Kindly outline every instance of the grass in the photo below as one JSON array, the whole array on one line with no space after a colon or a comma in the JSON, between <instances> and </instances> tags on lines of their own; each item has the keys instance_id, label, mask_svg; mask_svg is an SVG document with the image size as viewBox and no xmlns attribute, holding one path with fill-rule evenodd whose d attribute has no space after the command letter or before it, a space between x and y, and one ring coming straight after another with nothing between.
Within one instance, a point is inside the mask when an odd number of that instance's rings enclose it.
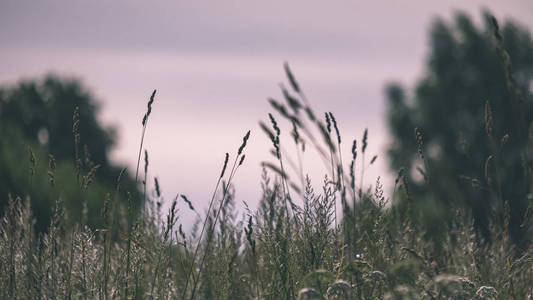
<instances>
[{"instance_id":1,"label":"grass","mask_svg":"<svg viewBox=\"0 0 533 300\"><path fill-rule=\"evenodd\" d=\"M492 244L483 244L476 240L469 211L456 207L454 218L443 231L443 240L438 243L425 237L424 228L410 204L408 185L401 171L397 179L392 204L386 199L379 179L371 189L364 190L362 184L356 186L357 143L353 142L349 176L345 174L340 152L341 137L338 125L332 113L327 113L324 121L318 120L286 65L290 83L296 96L283 89L287 104L271 100L274 110L289 124L298 159L288 170L284 163L291 160L289 146L280 143L281 122L269 113L271 126L261 125L272 141L274 162L265 162L262 177L262 198L256 211L247 208L242 212L236 207L232 180L244 160L245 148L250 132L245 135L230 167L228 152L198 235L198 228L189 234L183 232L179 223L180 210L195 210L186 196L174 200L167 214L166 221L162 221L155 204L158 196L148 197L145 211L137 218L133 218L130 210L114 214L113 196L109 194L102 209L103 228L90 228L82 224L67 229L64 223L63 202L58 198L48 232L36 237L29 198L11 197L0 227L0 292L2 299L328 299L524 299L532 295L533 277L532 248L519 256L514 255L507 231L495 219L491 227ZM322 157L327 174L318 191L304 174L301 158L309 148L310 144ZM127 230L112 238L113 216L121 216ZM419 154L423 155L422 137L417 128L415 141L419 144ZM360 150L363 156L367 141L366 129ZM81 192L89 188L87 180L81 180ZM293 180L288 176L289 170L300 178ZM342 213L337 211L337 200L341 203ZM143 122L143 138L146 131L146 117Z\"/></svg>"},{"instance_id":2,"label":"grass","mask_svg":"<svg viewBox=\"0 0 533 300\"><path fill-rule=\"evenodd\" d=\"M509 217L506 213L502 222L496 215L491 219L490 232L492 243L483 243L476 236L470 211L463 207L453 207L453 217L440 230L440 238L428 237L421 211L416 211L405 173L399 170L392 196L386 199L380 179L368 187L363 186L364 172L376 159L375 155L367 164L364 159L368 141L368 130L364 130L359 152L355 139L352 144L350 165L343 165L340 126L331 112L326 113L324 121L318 118L287 64L284 65L291 91L281 85L284 101L269 100L275 113L268 113L268 123L261 122L260 126L272 143L273 162L264 162L261 182L262 196L256 210L237 208L232 180L245 159L246 144L251 133L247 132L231 163L227 152L208 207L202 219L186 196L176 197L166 213L160 212L160 192L146 193L148 158L146 151L143 186L146 204L140 215L133 214L131 202L125 210L115 203L115 195L107 194L101 213L103 228L89 228L83 221L72 227L66 226L63 200L58 198L53 209L52 220L46 233L36 235L29 197L11 197L0 224L0 298L5 299L531 299L533 295L533 246L520 253L515 251L508 232ZM318 189L305 174L302 156L313 149L324 163L325 176ZM97 168L96 164L84 177L78 167L72 172L78 179L81 194L86 192ZM198 222L190 233L183 232L179 216L189 212L198 215ZM137 180L144 138L155 95L153 91L143 123L136 175ZM422 133L417 127L414 140L426 168ZM76 153L77 149L79 117L75 111L73 129ZM33 152L29 148L29 183L35 167ZM50 156L50 183L54 184L54 163ZM294 138L285 145L280 138L282 134L289 134ZM486 121L488 139L492 120L488 112ZM124 170L116 181L116 194L121 189L120 180ZM294 145L296 154L289 151Z\"/></svg>"}]
</instances>

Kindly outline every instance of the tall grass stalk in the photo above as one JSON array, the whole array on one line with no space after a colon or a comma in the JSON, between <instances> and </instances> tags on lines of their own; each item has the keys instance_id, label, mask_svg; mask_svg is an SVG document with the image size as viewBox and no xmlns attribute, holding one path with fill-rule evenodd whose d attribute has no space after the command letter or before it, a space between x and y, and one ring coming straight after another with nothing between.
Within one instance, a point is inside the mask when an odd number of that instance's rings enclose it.
<instances>
[{"instance_id":1,"label":"tall grass stalk","mask_svg":"<svg viewBox=\"0 0 533 300\"><path fill-rule=\"evenodd\" d=\"M204 220L198 241L190 265L185 281L185 286L182 293L182 299L185 299L187 291L189 280L192 274L193 278L193 281L196 282L194 278L193 271L196 260L205 229L206 225L207 225L208 217L211 211L215 198L219 186L221 181L225 174L230 154L226 153L224 162L221 173L218 179L210 201L209 208L208 206L206 217Z\"/></svg>"},{"instance_id":2,"label":"tall grass stalk","mask_svg":"<svg viewBox=\"0 0 533 300\"><path fill-rule=\"evenodd\" d=\"M248 131L243 138L243 141L237 152L226 186L226 188L223 188L223 192L219 207L216 214L214 222L211 229L211 233L208 236L205 253L200 262L197 280L194 281L193 289L191 295L191 300L194 299L195 292L198 284L198 281L200 277L206 257L209 252L209 248L221 211L226 199L226 196L228 188L231 184L233 178L236 172L238 167L241 166L246 156L242 153L246 146L248 140L250 136L250 131ZM223 177L223 171L218 181ZM206 221L209 215L209 210L206 219ZM200 237L199 244L201 241Z\"/></svg>"}]
</instances>

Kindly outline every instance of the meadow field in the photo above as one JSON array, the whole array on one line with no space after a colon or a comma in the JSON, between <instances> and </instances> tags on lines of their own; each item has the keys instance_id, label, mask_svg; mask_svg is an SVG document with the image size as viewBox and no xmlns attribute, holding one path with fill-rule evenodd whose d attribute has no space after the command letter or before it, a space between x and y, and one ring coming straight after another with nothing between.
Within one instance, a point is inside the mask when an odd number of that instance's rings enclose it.
<instances>
[{"instance_id":1,"label":"meadow field","mask_svg":"<svg viewBox=\"0 0 533 300\"><path fill-rule=\"evenodd\" d=\"M64 199L59 196L51 209L51 220L46 231L36 231L31 192L15 195L1 195L9 198L0 222L0 299L339 299L533 299L533 246L521 247L510 233L511 216L508 201L496 195L501 202L500 210L495 210L489 215L486 235L479 234L473 216L477 211L454 202L449 203L450 217L433 228L426 225L427 212L410 188L409 176L404 169L398 169L391 195L385 192L380 178L370 184L363 174L378 158L367 152L368 135L366 129L359 142L343 136L332 112L315 112L289 66L285 64L286 86L282 85L283 101L269 99L272 108L258 128L243 128L242 143L228 150L217 174L206 174L213 179L203 183L207 187L214 186L208 208L199 207L184 195L179 195L168 205L163 205L158 180L148 176L149 160L143 145L144 136L149 135L151 111L158 109L156 90L152 93L142 120L142 138L138 150L138 161L136 170L124 170L110 183L115 190L106 194L101 208L84 204L80 219L70 223ZM245 162L250 135L266 134L272 146L264 151L271 154L272 161L262 163L261 198L256 210L236 201L233 180ZM79 123L83 121L75 109L72 124L72 145L76 150L71 176L76 179L79 196L90 192L98 165L83 169L78 151L80 135ZM61 190L61 181L55 180L56 168L53 155L46 161L37 159L32 147L18 158L30 184L40 184L35 177L35 168L46 169L48 185ZM425 144L424 128L414 127L411 141L422 164L419 171L427 185L433 180ZM305 173L301 157L310 150L318 154L317 164L324 165L323 182L312 182ZM129 192L120 182L125 172L135 178L144 202L140 210L136 209ZM493 110L487 100L484 121L477 125L486 129L488 139L492 139ZM482 189L487 185L499 183L499 178L490 178L466 178L474 189ZM192 231L184 230L180 215L197 215ZM524 213L521 225L530 237L530 205ZM88 224L87 217L92 214L101 220L96 227ZM506 71L512 72L504 51L500 48ZM342 145L351 144L351 153L341 153ZM291 143L281 143L280 135L291 136ZM154 181L154 191L147 190L147 181ZM496 142L502 147L509 137L504 137ZM506 157L496 157L493 161L503 161ZM514 84L508 75L510 87Z\"/></svg>"}]
</instances>

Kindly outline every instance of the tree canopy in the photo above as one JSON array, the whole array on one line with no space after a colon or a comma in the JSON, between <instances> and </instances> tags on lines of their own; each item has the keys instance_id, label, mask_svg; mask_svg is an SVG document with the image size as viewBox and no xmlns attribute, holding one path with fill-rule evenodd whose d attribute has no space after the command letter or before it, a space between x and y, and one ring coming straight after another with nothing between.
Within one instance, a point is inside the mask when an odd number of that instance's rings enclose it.
<instances>
[{"instance_id":1,"label":"tree canopy","mask_svg":"<svg viewBox=\"0 0 533 300\"><path fill-rule=\"evenodd\" d=\"M72 220L80 220L83 204L85 200L88 207L88 223L94 225L99 223L99 216L106 194L125 200L124 194L120 197L114 193L121 167L113 164L109 158L109 153L115 143L116 132L113 128L103 126L98 119L99 105L89 91L76 79L63 78L53 75L48 75L41 79L35 80L25 80L15 85L0 87L0 132L2 137L0 151L0 208L7 203L8 196L30 197L36 212L37 226L40 230L44 230L48 224L51 210L55 201L60 198L64 201ZM134 180L126 174L121 179L121 186L131 193L133 202L139 205L140 198ZM73 130L79 134L79 141L76 147ZM88 178L93 168L94 178ZM73 119L75 108L77 116ZM86 190L81 194L80 189Z\"/></svg>"},{"instance_id":2,"label":"tree canopy","mask_svg":"<svg viewBox=\"0 0 533 300\"><path fill-rule=\"evenodd\" d=\"M528 204L530 163L531 157L528 151L528 133L525 127L533 122L533 43L529 32L515 22L506 22L500 30L488 13L484 14L482 26L477 26L467 14L457 13L450 24L438 18L430 29L430 51L424 74L409 94L398 84L390 84L386 90L389 105L388 120L393 139L388 150L393 170L404 168L416 204L425 208L423 219L434 226L430 232L438 233L439 223L449 219L451 209L457 205L464 205L470 208L474 218L474 226L482 236L488 237L487 230L494 215L503 224L507 205L509 206L510 230L515 242L523 247L527 242L526 227L521 224ZM414 134L416 127L422 152L418 153L418 144Z\"/></svg>"}]
</instances>

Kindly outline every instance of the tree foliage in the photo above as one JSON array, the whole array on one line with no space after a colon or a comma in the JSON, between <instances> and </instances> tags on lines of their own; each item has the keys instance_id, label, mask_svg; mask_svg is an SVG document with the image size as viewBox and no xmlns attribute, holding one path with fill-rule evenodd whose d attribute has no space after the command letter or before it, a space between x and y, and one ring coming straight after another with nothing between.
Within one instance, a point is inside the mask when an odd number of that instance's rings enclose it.
<instances>
[{"instance_id":1,"label":"tree foliage","mask_svg":"<svg viewBox=\"0 0 533 300\"><path fill-rule=\"evenodd\" d=\"M114 144L116 134L113 128L103 126L98 119L99 106L97 102L79 80L67 79L52 75L48 75L38 80L26 80L11 86L0 87L0 133L2 137L0 151L0 208L7 203L8 196L30 197L36 210L37 227L42 231L47 227L53 203L60 197L66 202L71 221L80 219L85 202L88 207L88 223L94 225L100 222L99 213L107 193L114 196L116 184L121 168L111 163L108 155ZM133 195L132 201L137 204L140 200L135 183L127 174L120 179L124 191L129 190ZM74 126L73 114L77 107L79 123ZM79 142L76 147L74 140L74 127L79 135ZM80 176L72 176L72 170L78 168ZM125 196L116 194L117 198L125 201ZM87 189L88 193L81 193L81 189Z\"/></svg>"},{"instance_id":2,"label":"tree foliage","mask_svg":"<svg viewBox=\"0 0 533 300\"><path fill-rule=\"evenodd\" d=\"M528 149L528 132L526 128L533 120L533 96L531 92L533 73L533 43L527 30L513 22L507 22L499 30L496 21L485 12L482 26L478 26L465 13L457 13L451 23L439 19L435 21L430 32L430 51L425 72L409 95L399 84L390 84L386 90L389 105L388 120L393 139L389 149L392 168L396 170L404 166L416 204L426 209L423 217L433 228L433 233L438 234L440 222L448 221L453 207L465 205L472 209L476 228L481 236L488 237L489 222L509 223L511 234L517 245L524 246L527 242L525 235L527 226L520 226L528 203L530 163L531 156ZM416 127L419 133L419 144L413 133ZM508 204L509 214L505 213Z\"/></svg>"}]
</instances>

